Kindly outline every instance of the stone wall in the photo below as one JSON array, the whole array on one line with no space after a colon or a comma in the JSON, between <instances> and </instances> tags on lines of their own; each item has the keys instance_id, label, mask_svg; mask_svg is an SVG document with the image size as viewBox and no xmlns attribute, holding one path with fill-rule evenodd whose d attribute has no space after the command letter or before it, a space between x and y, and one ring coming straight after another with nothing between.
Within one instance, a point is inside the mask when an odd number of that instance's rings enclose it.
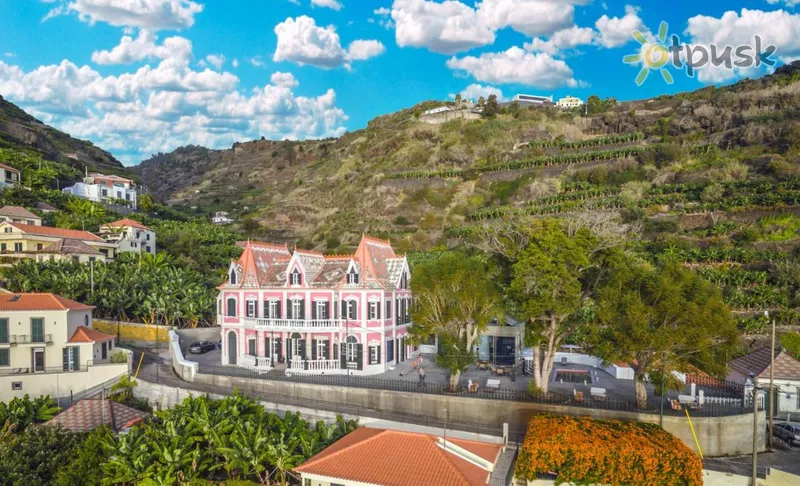
<instances>
[{"instance_id":1,"label":"stone wall","mask_svg":"<svg viewBox=\"0 0 800 486\"><path fill-rule=\"evenodd\" d=\"M154 346L157 338L159 343L159 347L165 347L169 342L168 332L170 328L166 326L158 326L140 323L114 321L98 319L94 318L92 324L93 328L101 332L115 336L119 333L121 344L125 344L145 347L150 346Z\"/></svg>"},{"instance_id":2,"label":"stone wall","mask_svg":"<svg viewBox=\"0 0 800 486\"><path fill-rule=\"evenodd\" d=\"M505 423L521 430L531 416L542 413L551 413L559 415L588 416L597 419L611 419L659 423L659 415L523 402L519 402L425 394L405 393L386 390L363 389L289 382L284 382L202 374L194 375L194 383L230 389L236 388L250 394L275 394L296 399L320 400L378 411L443 420L448 417L452 420L498 427ZM748 454L752 449L753 415L723 417L700 417L691 419L704 455L709 457ZM683 441L693 450L698 451L686 416L664 416L664 428ZM765 412L758 413L759 431L765 430ZM759 450L765 450L764 435L759 433Z\"/></svg>"}]
</instances>

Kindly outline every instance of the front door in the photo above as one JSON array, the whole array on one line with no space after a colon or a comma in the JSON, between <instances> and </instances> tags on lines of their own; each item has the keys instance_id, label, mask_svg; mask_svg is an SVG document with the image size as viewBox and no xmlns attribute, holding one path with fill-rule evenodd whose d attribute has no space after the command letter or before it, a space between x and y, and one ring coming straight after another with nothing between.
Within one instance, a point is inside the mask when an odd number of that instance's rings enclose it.
<instances>
[{"instance_id":1,"label":"front door","mask_svg":"<svg viewBox=\"0 0 800 486\"><path fill-rule=\"evenodd\" d=\"M229 364L233 365L237 365L237 340L235 332L232 331L228 333L228 352Z\"/></svg>"},{"instance_id":2,"label":"front door","mask_svg":"<svg viewBox=\"0 0 800 486\"><path fill-rule=\"evenodd\" d=\"M45 350L40 348L34 348L33 351L33 372L45 372Z\"/></svg>"}]
</instances>

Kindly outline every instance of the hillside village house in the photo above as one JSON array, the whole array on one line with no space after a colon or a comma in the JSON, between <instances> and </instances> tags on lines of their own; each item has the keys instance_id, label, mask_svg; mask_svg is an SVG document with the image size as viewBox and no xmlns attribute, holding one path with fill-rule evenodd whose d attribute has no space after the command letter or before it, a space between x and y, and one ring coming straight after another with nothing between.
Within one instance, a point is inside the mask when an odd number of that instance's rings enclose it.
<instances>
[{"instance_id":1,"label":"hillside village house","mask_svg":"<svg viewBox=\"0 0 800 486\"><path fill-rule=\"evenodd\" d=\"M3 222L0 225L0 256L16 258L33 258L39 261L52 260L71 260L83 263L93 261L104 262L114 259L116 255L116 244L108 242L94 234L85 231Z\"/></svg>"},{"instance_id":2,"label":"hillside village house","mask_svg":"<svg viewBox=\"0 0 800 486\"><path fill-rule=\"evenodd\" d=\"M777 396L777 404L776 411L794 413L800 411L800 362L782 349L775 349L775 356L774 385ZM728 363L728 372L726 377L728 381L745 384L749 382L752 373L757 388L769 388L770 376L770 364L771 356L770 347L765 347L745 355L737 357Z\"/></svg>"},{"instance_id":3,"label":"hillside village house","mask_svg":"<svg viewBox=\"0 0 800 486\"><path fill-rule=\"evenodd\" d=\"M132 180L113 175L106 175L95 173L87 176L83 180L70 187L63 189L63 192L70 194L96 202L114 202L114 200L125 201L126 205L134 209L137 207L137 196L135 185Z\"/></svg>"},{"instance_id":4,"label":"hillside village house","mask_svg":"<svg viewBox=\"0 0 800 486\"><path fill-rule=\"evenodd\" d=\"M570 108L583 106L584 102L579 98L572 96L566 96L561 98L556 102L556 106L560 108Z\"/></svg>"},{"instance_id":5,"label":"hillside village house","mask_svg":"<svg viewBox=\"0 0 800 486\"><path fill-rule=\"evenodd\" d=\"M0 402L6 402L15 397L48 395L55 397L68 397L72 393L77 394L115 378L128 371L128 363L110 364L112 353L116 352L113 336L100 333L92 328L92 307L52 294L42 293L0 294Z\"/></svg>"},{"instance_id":6,"label":"hillside village house","mask_svg":"<svg viewBox=\"0 0 800 486\"><path fill-rule=\"evenodd\" d=\"M217 211L211 220L213 224L228 224L233 223L234 220L229 217L229 213L222 211Z\"/></svg>"},{"instance_id":7,"label":"hillside village house","mask_svg":"<svg viewBox=\"0 0 800 486\"><path fill-rule=\"evenodd\" d=\"M0 164L0 189L11 187L20 183L21 181L21 172L19 170L4 164Z\"/></svg>"},{"instance_id":8,"label":"hillside village house","mask_svg":"<svg viewBox=\"0 0 800 486\"><path fill-rule=\"evenodd\" d=\"M155 232L143 224L137 221L129 219L124 219L109 223L101 226L99 236L108 242L117 245L119 252L126 252L147 253L156 254L156 236Z\"/></svg>"},{"instance_id":9,"label":"hillside village house","mask_svg":"<svg viewBox=\"0 0 800 486\"><path fill-rule=\"evenodd\" d=\"M16 206L3 206L0 210L0 221L12 222L37 226L42 226L42 218L22 207Z\"/></svg>"},{"instance_id":10,"label":"hillside village house","mask_svg":"<svg viewBox=\"0 0 800 486\"><path fill-rule=\"evenodd\" d=\"M326 256L313 251L295 250L292 254L286 246L247 242L241 257L230 265L227 282L220 286L217 304L217 321L221 327L222 364L241 366L265 372L275 368L294 373L345 374L348 370L353 374L367 375L381 373L411 356L412 348L407 342L408 329L411 324L409 311L411 300L409 267L405 257L396 255L388 241L363 236L354 255Z\"/></svg>"}]
</instances>

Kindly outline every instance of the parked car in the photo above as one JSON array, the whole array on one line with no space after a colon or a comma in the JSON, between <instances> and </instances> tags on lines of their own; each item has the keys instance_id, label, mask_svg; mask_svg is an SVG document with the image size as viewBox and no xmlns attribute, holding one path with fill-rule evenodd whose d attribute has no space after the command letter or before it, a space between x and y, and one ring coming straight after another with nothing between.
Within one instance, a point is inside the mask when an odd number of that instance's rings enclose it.
<instances>
[{"instance_id":1,"label":"parked car","mask_svg":"<svg viewBox=\"0 0 800 486\"><path fill-rule=\"evenodd\" d=\"M776 423L774 427L774 435L792 445L800 445L800 425L793 423L785 422L787 423Z\"/></svg>"},{"instance_id":2,"label":"parked car","mask_svg":"<svg viewBox=\"0 0 800 486\"><path fill-rule=\"evenodd\" d=\"M189 348L189 352L192 354L203 354L207 352L215 349L215 344L209 341L201 341L197 342L193 342Z\"/></svg>"}]
</instances>

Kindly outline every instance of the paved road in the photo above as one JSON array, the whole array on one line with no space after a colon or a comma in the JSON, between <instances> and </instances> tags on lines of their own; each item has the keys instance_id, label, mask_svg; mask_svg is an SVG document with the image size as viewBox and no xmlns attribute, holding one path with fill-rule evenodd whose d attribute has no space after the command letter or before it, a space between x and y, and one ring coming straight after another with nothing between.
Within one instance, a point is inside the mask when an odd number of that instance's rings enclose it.
<instances>
[{"instance_id":1,"label":"paved road","mask_svg":"<svg viewBox=\"0 0 800 486\"><path fill-rule=\"evenodd\" d=\"M767 468L773 468L788 473L800 475L800 448L780 447L776 446L775 450L771 452L759 453L757 460L757 472L759 477L765 477ZM720 458L708 458L704 459L704 467L711 470L721 471L746 476L751 476L752 472L752 455Z\"/></svg>"}]
</instances>

